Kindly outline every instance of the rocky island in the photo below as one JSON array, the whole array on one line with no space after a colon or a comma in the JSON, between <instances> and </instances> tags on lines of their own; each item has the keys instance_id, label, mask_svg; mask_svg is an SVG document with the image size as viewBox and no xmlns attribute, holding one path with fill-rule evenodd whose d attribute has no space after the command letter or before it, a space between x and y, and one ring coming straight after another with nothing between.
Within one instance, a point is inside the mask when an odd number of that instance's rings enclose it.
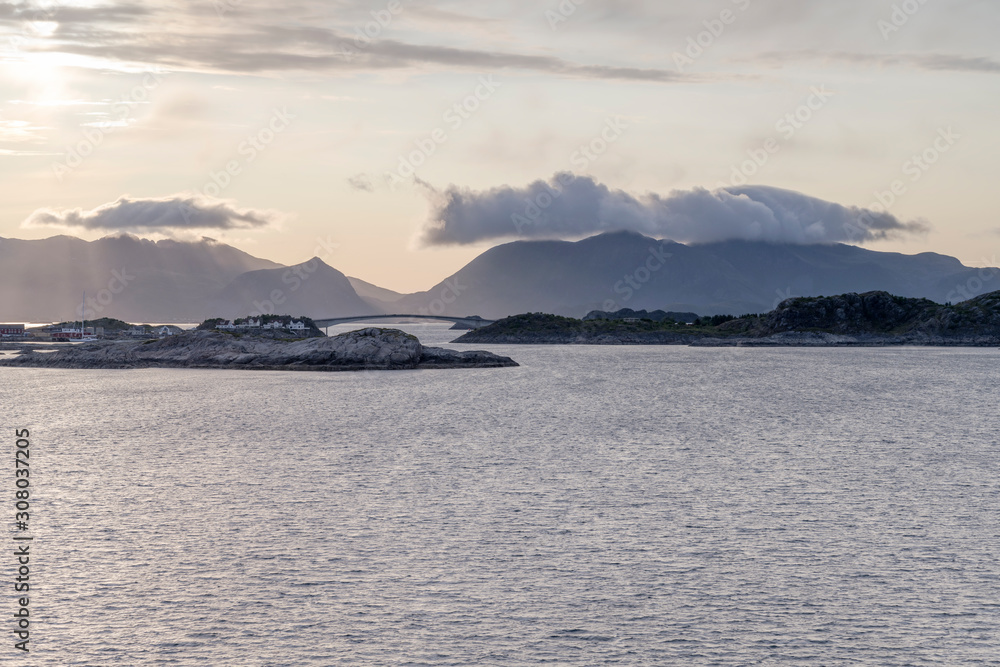
<instances>
[{"instance_id":1,"label":"rocky island","mask_svg":"<svg viewBox=\"0 0 1000 667\"><path fill-rule=\"evenodd\" d=\"M785 300L771 313L738 317L720 316L698 319L692 324L646 319L611 320L607 319L580 320L537 313L507 318L459 337L455 343L636 345L759 346L884 346L907 345L945 346L1000 346L1000 290L956 304L938 304L928 300L895 296L885 292L852 293L833 297L804 297Z\"/></svg>"},{"instance_id":2,"label":"rocky island","mask_svg":"<svg viewBox=\"0 0 1000 667\"><path fill-rule=\"evenodd\" d=\"M395 329L367 328L331 337L312 337L296 340L286 340L214 331L191 331L154 340L138 341L102 341L42 349L35 346L21 344L17 356L0 357L0 366L88 369L174 368L215 368L263 370L343 371L472 368L496 368L518 366L512 359L483 351L458 351L422 346L416 337Z\"/></svg>"}]
</instances>

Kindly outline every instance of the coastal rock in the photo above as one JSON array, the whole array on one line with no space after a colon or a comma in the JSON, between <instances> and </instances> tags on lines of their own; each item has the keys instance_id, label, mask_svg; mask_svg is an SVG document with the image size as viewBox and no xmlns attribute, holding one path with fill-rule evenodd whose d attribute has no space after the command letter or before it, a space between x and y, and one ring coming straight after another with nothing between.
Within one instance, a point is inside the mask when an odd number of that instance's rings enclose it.
<instances>
[{"instance_id":1,"label":"coastal rock","mask_svg":"<svg viewBox=\"0 0 1000 667\"><path fill-rule=\"evenodd\" d=\"M552 344L573 345L683 345L695 340L694 336L678 333L657 331L643 332L598 332L592 331L570 332L505 332L492 334L488 332L479 335L479 329L471 334L466 334L453 341L457 343L512 345Z\"/></svg>"},{"instance_id":2,"label":"coastal rock","mask_svg":"<svg viewBox=\"0 0 1000 667\"><path fill-rule=\"evenodd\" d=\"M54 351L30 350L17 356L0 359L0 366L111 369L161 367L204 368L239 368L263 370L390 370L424 368L493 368L517 365L513 360L486 352L456 352L434 348L424 348L416 337L394 329L369 328L328 338L311 338L290 342L207 331L197 331L150 341L123 341L101 342L61 347Z\"/></svg>"},{"instance_id":3,"label":"coastal rock","mask_svg":"<svg viewBox=\"0 0 1000 667\"><path fill-rule=\"evenodd\" d=\"M607 320L648 319L657 322L661 322L669 320L681 323L693 323L700 317L694 312L671 312L660 310L648 311L625 308L614 312L595 310L588 313L583 319L585 321L598 319Z\"/></svg>"},{"instance_id":4,"label":"coastal rock","mask_svg":"<svg viewBox=\"0 0 1000 667\"><path fill-rule=\"evenodd\" d=\"M484 343L499 344L572 344L605 345L664 345L689 343L694 337L682 328L648 320L636 322L615 321L601 319L581 320L540 313L532 313L509 317L483 328L466 333L452 342L478 344Z\"/></svg>"},{"instance_id":5,"label":"coastal rock","mask_svg":"<svg viewBox=\"0 0 1000 667\"><path fill-rule=\"evenodd\" d=\"M1000 290L956 304L938 304L927 300L901 297L882 292L788 299L770 313L728 320L713 326L702 321L689 326L640 320L574 319L539 313L512 316L462 336L454 342L485 344L693 345L700 346L951 346L978 347L1000 345L1000 294Z\"/></svg>"},{"instance_id":6,"label":"coastal rock","mask_svg":"<svg viewBox=\"0 0 1000 667\"><path fill-rule=\"evenodd\" d=\"M813 333L835 336L823 339L838 345L994 345L1000 343L1000 292L989 293L954 305L941 305L925 299L904 298L883 292L871 292L862 294L848 294L830 297L795 298L784 301L773 311L761 317L735 320L717 327L720 333L775 342L787 339L797 344L808 339L801 336L788 338L785 334Z\"/></svg>"},{"instance_id":7,"label":"coastal rock","mask_svg":"<svg viewBox=\"0 0 1000 667\"><path fill-rule=\"evenodd\" d=\"M513 365L507 357L502 357L489 352L481 351L457 351L432 347L424 347L419 364L420 368L449 368L456 367L479 368L493 368Z\"/></svg>"}]
</instances>

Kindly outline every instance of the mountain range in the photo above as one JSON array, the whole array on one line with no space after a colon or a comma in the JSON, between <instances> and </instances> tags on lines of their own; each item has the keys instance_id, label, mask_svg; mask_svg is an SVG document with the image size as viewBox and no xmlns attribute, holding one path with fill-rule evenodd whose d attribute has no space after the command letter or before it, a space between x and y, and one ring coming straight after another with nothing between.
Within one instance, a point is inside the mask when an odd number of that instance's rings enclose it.
<instances>
[{"instance_id":1,"label":"mountain range","mask_svg":"<svg viewBox=\"0 0 1000 667\"><path fill-rule=\"evenodd\" d=\"M939 303L958 302L1000 288L1000 269L968 268L955 258L933 253L910 255L874 251L847 245L794 245L736 241L689 246L629 232L612 232L577 241L519 241L493 247L427 291L403 294L345 275L316 257L299 265L284 266L209 239L196 242L150 241L127 235L108 237L90 242L65 235L39 240L0 239L0 320L40 322L79 318L82 293L87 292L86 316L149 322L197 322L210 317L237 317L266 312L323 318L384 313L406 313L499 318L518 313L543 312L580 318L590 311L649 310L689 311L704 315L768 312L786 298L881 290L905 297L926 298Z\"/></svg>"},{"instance_id":2,"label":"mountain range","mask_svg":"<svg viewBox=\"0 0 1000 667\"><path fill-rule=\"evenodd\" d=\"M492 319L515 313L542 312L578 318L593 310L614 311L622 308L695 312L704 315L768 312L785 299L797 296L816 296L880 290L907 297L923 297L939 302L960 301L1000 287L998 270L968 268L955 258L933 253L909 255L873 251L845 244L799 245L735 241L690 246L628 232L613 232L577 241L520 241L491 248L454 274L428 291L406 296L397 303L414 312L442 310L447 314L476 314Z\"/></svg>"},{"instance_id":3,"label":"mountain range","mask_svg":"<svg viewBox=\"0 0 1000 667\"><path fill-rule=\"evenodd\" d=\"M256 270L281 268L280 264L253 256L227 245L208 240L195 243L164 240L155 242L121 234L91 242L68 236L58 236L42 240L0 239L0 267L5 278L0 284L0 319L17 321L40 322L78 319L83 292L89 297L88 319L106 316L132 321L161 322L192 322L211 312L211 298L244 273Z\"/></svg>"}]
</instances>

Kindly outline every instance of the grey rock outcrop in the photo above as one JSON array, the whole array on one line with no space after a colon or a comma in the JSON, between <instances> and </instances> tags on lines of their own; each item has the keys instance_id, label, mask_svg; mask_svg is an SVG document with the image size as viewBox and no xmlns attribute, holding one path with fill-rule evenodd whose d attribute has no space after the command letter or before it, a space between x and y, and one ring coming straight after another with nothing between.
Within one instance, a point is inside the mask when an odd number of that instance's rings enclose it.
<instances>
[{"instance_id":1,"label":"grey rock outcrop","mask_svg":"<svg viewBox=\"0 0 1000 667\"><path fill-rule=\"evenodd\" d=\"M517 365L513 360L486 352L463 352L423 347L415 336L393 329L368 328L328 338L312 338L290 342L207 331L195 331L151 341L109 341L61 347L54 351L33 350L0 360L0 365L59 368L117 369L159 367L190 368L237 368L263 370L390 370L424 368L497 368Z\"/></svg>"}]
</instances>

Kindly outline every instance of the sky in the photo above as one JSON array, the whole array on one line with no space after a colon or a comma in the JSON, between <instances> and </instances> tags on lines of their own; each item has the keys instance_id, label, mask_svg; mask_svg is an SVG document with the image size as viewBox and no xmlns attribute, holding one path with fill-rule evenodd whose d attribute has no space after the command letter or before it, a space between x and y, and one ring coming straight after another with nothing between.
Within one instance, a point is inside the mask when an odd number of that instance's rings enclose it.
<instances>
[{"instance_id":1,"label":"sky","mask_svg":"<svg viewBox=\"0 0 1000 667\"><path fill-rule=\"evenodd\" d=\"M214 238L259 256L290 265L316 256L349 275L404 293L427 289L494 244L522 238L579 238L620 227L688 243L743 238L801 243L848 242L883 251L945 253L973 266L1000 265L1000 226L993 199L1000 134L1000 3L992 0L720 0L681 2L630 0L426 0L293 0L283 4L241 0L167 1L136 3L72 0L52 3L0 2L0 237L33 239L66 234L92 239L123 231L150 238Z\"/></svg>"}]
</instances>

